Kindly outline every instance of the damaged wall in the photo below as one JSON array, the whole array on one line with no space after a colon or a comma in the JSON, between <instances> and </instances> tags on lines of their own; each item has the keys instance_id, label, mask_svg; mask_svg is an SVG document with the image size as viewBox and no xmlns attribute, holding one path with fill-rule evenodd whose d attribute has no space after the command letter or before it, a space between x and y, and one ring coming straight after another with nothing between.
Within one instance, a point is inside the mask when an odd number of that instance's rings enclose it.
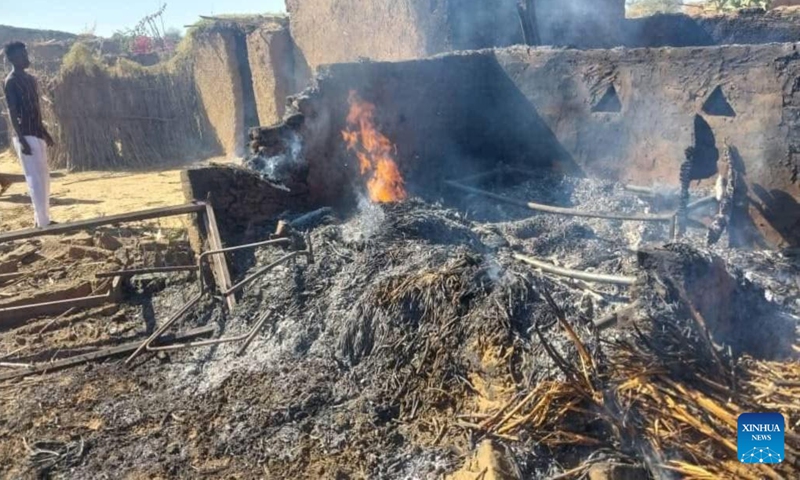
<instances>
[{"instance_id":1,"label":"damaged wall","mask_svg":"<svg viewBox=\"0 0 800 480\"><path fill-rule=\"evenodd\" d=\"M516 0L501 0L490 2L474 0L385 0L366 2L354 0L287 0L287 9L290 13L292 34L312 69L325 64L357 61L363 58L378 61L408 60L451 51L511 46L524 43ZM800 42L800 8L781 8L768 11L753 9L711 16L691 16L683 14L656 15L642 18L625 19L625 0L537 0L535 4L541 44L586 49L615 47L700 46Z\"/></svg>"},{"instance_id":2,"label":"damaged wall","mask_svg":"<svg viewBox=\"0 0 800 480\"><path fill-rule=\"evenodd\" d=\"M268 125L278 122L285 111L286 97L303 88L310 76L305 60L298 51L289 31L287 19L279 16L255 16L234 20L215 20L200 24L193 33L195 41L192 50L195 61L195 79L208 117L227 156L239 157L245 154L245 146L249 129L261 125Z\"/></svg>"},{"instance_id":3,"label":"damaged wall","mask_svg":"<svg viewBox=\"0 0 800 480\"><path fill-rule=\"evenodd\" d=\"M356 89L362 98L377 105L376 126L396 145L398 162L410 194L427 194L439 188L441 179L464 176L491 168L499 163L548 166L554 163L567 170L625 182L677 186L685 149L694 143L705 178L715 178L719 156L728 141L744 166L754 220L768 243L798 243L800 239L798 160L800 149L800 115L796 115L796 79L800 77L800 57L794 44L673 49L602 50L586 51L514 47L502 50L459 53L410 62L338 64L323 68L315 87L297 98L295 104L306 117L301 130L305 141L303 154L309 165L307 181L313 204L336 204L353 185L363 188L351 154L344 150L341 133L345 126L349 90Z\"/></svg>"},{"instance_id":4,"label":"damaged wall","mask_svg":"<svg viewBox=\"0 0 800 480\"><path fill-rule=\"evenodd\" d=\"M793 44L738 46L683 49L647 49L599 51L549 51L515 48L497 51L497 58L509 76L550 126L562 145L588 174L641 183L676 184L684 149L695 142L701 149L699 162L709 165L708 176L716 174L716 163L727 141L735 147L745 167L754 218L769 240L783 239L795 243L800 239L800 189L797 157L800 122L795 112L793 86L800 75L800 58ZM615 95L619 101L606 108L608 95Z\"/></svg>"},{"instance_id":5,"label":"damaged wall","mask_svg":"<svg viewBox=\"0 0 800 480\"><path fill-rule=\"evenodd\" d=\"M513 84L492 55L478 54L456 54L433 59L396 63L365 63L332 65L324 68L313 90L298 98L298 109L305 115L303 156L309 163L308 188L313 197L312 203L326 205L339 203L354 187L361 188L357 162L344 148L341 135L349 109L348 97L351 90L356 90L361 98L376 105L376 126L396 147L396 156L410 194L425 195L440 189L440 180L475 173L494 167L499 160L511 163L550 165L557 159L564 165L572 165L572 160L531 105Z\"/></svg>"}]
</instances>

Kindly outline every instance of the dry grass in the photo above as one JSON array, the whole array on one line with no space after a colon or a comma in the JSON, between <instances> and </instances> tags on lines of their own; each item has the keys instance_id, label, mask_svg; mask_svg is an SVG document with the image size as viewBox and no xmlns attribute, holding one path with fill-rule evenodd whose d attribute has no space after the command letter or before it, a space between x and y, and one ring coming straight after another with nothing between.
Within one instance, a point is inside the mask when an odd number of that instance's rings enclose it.
<instances>
[{"instance_id":1,"label":"dry grass","mask_svg":"<svg viewBox=\"0 0 800 480\"><path fill-rule=\"evenodd\" d=\"M635 459L645 459L651 471L673 471L688 479L747 478L797 478L800 437L791 430L800 417L800 363L756 361L747 357L741 360L736 371L724 378L711 377L717 370L715 366L693 360L700 357L688 343L675 336L673 347L683 355L683 374L677 379L674 365L666 365L663 356L648 347L647 333L640 333L638 341L620 341L608 346L608 357L601 359L591 355L558 308L552 304L563 330L579 352L578 361L570 363L553 348L541 333L538 337L568 380L540 382L522 399L495 412L478 427L484 432L501 438L516 437L524 430L542 444L552 448L568 446L607 447ZM737 418L740 413L765 410L780 411L786 417L786 461L775 465L743 465L737 459ZM573 470L569 477L578 477L588 469L587 464Z\"/></svg>"},{"instance_id":2,"label":"dry grass","mask_svg":"<svg viewBox=\"0 0 800 480\"><path fill-rule=\"evenodd\" d=\"M207 123L193 83L191 58L186 52L186 47L170 61L153 67L144 67L123 59L118 60L114 66L105 66L88 46L77 43L65 57L59 75L49 83L47 95L53 101L46 104L46 115L57 143L51 158L52 167L76 170L134 168L156 165L173 164L178 161L217 153L216 140L208 135Z\"/></svg>"}]
</instances>

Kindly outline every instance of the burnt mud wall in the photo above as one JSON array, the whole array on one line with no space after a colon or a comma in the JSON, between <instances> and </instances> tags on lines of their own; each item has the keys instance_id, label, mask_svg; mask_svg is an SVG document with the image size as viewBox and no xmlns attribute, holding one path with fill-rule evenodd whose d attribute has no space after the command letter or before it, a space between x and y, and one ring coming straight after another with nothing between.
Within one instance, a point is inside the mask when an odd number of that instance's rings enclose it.
<instances>
[{"instance_id":1,"label":"burnt mud wall","mask_svg":"<svg viewBox=\"0 0 800 480\"><path fill-rule=\"evenodd\" d=\"M239 156L243 154L246 139L245 122L245 100L239 54L237 50L237 34L234 30L216 29L196 34L194 48L194 80L201 99L203 109L225 155L230 156Z\"/></svg>"},{"instance_id":2,"label":"burnt mud wall","mask_svg":"<svg viewBox=\"0 0 800 480\"><path fill-rule=\"evenodd\" d=\"M781 8L767 11L752 9L712 16L691 16L683 14L662 14L646 17L626 20L624 24L624 36L621 43L629 47L654 47L671 46L675 47L796 42L800 41L800 8Z\"/></svg>"},{"instance_id":3,"label":"burnt mud wall","mask_svg":"<svg viewBox=\"0 0 800 480\"><path fill-rule=\"evenodd\" d=\"M351 89L377 107L376 126L396 145L396 158L410 194L426 196L440 191L442 179L465 176L492 168L501 162L531 167L555 165L558 169L617 181L676 187L686 147L696 146L700 176L713 182L727 141L745 175L752 217L765 245L796 244L800 241L798 163L800 152L800 95L800 54L792 43L767 45L673 49L597 50L589 51L518 47L451 54L409 62L336 64L322 69L315 86L293 99L295 107L302 115L303 158L309 163L306 181L312 205L333 205L364 186L351 153L344 149L342 137Z\"/></svg>"},{"instance_id":4,"label":"burnt mud wall","mask_svg":"<svg viewBox=\"0 0 800 480\"><path fill-rule=\"evenodd\" d=\"M181 174L182 188L187 201L197 200L210 201L214 208L220 232L226 245L234 244L240 241L252 226L258 226L286 211L302 211L308 207L309 195L303 184L291 184L287 188L277 188L264 180L257 174L241 167L230 165L213 165L186 169Z\"/></svg>"},{"instance_id":5,"label":"burnt mud wall","mask_svg":"<svg viewBox=\"0 0 800 480\"><path fill-rule=\"evenodd\" d=\"M796 243L800 240L800 222L797 144L800 121L793 103L800 80L799 55L795 44L671 49L598 50L588 51L514 48L497 51L496 56L509 77L536 109L574 160L590 175L637 183L677 185L679 166L684 160L684 148L694 144L700 148L701 162L707 165L705 176L714 177L718 160L727 140L736 151L746 175L753 218L769 244ZM618 102L607 108L609 95L616 96Z\"/></svg>"},{"instance_id":6,"label":"burnt mud wall","mask_svg":"<svg viewBox=\"0 0 800 480\"><path fill-rule=\"evenodd\" d=\"M354 0L287 0L292 34L312 69L324 64L351 62L364 58L376 61L392 61L407 60L460 50L504 47L524 44L516 0L501 0L490 2L475 0L384 0L365 2ZM643 18L625 19L625 0L537 0L535 4L541 44L584 49L626 47L699 46L800 42L800 8L792 7L769 10L751 9L711 16L691 16L683 14L661 14Z\"/></svg>"},{"instance_id":7,"label":"burnt mud wall","mask_svg":"<svg viewBox=\"0 0 800 480\"><path fill-rule=\"evenodd\" d=\"M360 97L376 106L376 126L396 147L395 156L410 195L436 195L443 179L461 177L494 168L500 160L509 164L550 166L557 163L568 168L577 168L533 107L510 80L491 52L482 53L457 54L410 62L337 64L323 68L314 87L295 97L294 105L305 118L299 130L303 139L302 157L308 164L306 181L312 206L339 205L353 200L352 192L363 191L364 186L353 154L345 150L341 135L349 109L348 98L351 91L356 91Z\"/></svg>"},{"instance_id":8,"label":"burnt mud wall","mask_svg":"<svg viewBox=\"0 0 800 480\"><path fill-rule=\"evenodd\" d=\"M436 0L382 0L366 2L359 0L287 0L286 4L290 17L292 36L312 69L324 64L354 61L362 57L378 60L401 60L423 57L434 52L430 49L445 42L440 38L429 38L429 34L440 35L442 30L431 32L429 25L442 25L446 17L446 11L438 6ZM428 17L424 18L418 14L421 3L429 3Z\"/></svg>"}]
</instances>

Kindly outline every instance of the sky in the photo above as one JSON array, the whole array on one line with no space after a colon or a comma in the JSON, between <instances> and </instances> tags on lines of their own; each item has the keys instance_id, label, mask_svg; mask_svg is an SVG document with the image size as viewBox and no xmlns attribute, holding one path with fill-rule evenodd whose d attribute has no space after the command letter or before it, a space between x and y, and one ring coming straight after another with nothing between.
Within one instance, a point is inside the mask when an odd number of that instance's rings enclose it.
<instances>
[{"instance_id":1,"label":"sky","mask_svg":"<svg viewBox=\"0 0 800 480\"><path fill-rule=\"evenodd\" d=\"M92 33L102 36L110 36L116 31L134 27L142 18L157 11L163 3L168 4L163 17L166 28L175 27L183 30L183 26L196 22L201 15L279 12L285 11L284 0L0 0L0 25L64 31L75 33Z\"/></svg>"}]
</instances>

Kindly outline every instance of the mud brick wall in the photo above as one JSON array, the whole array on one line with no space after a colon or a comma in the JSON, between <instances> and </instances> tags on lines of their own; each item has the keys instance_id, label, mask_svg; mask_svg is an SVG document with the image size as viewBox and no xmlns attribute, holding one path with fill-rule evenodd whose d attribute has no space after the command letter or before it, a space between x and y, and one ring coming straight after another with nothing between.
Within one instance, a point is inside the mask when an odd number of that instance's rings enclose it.
<instances>
[{"instance_id":1,"label":"mud brick wall","mask_svg":"<svg viewBox=\"0 0 800 480\"><path fill-rule=\"evenodd\" d=\"M294 44L289 31L287 27L275 24L268 24L260 27L248 34L246 40L259 123L261 125L270 125L279 121L285 112L287 97L296 92Z\"/></svg>"},{"instance_id":2,"label":"mud brick wall","mask_svg":"<svg viewBox=\"0 0 800 480\"><path fill-rule=\"evenodd\" d=\"M445 12L435 7L425 19L420 13L422 1L410 0L379 0L366 2L362 0L287 0L286 4L290 17L292 35L312 70L322 64L356 61L360 56L376 60L399 60L423 57L435 51L440 51L445 40L439 36L442 32L431 31L431 25L441 25L444 20ZM435 2L424 0L433 7Z\"/></svg>"},{"instance_id":3,"label":"mud brick wall","mask_svg":"<svg viewBox=\"0 0 800 480\"><path fill-rule=\"evenodd\" d=\"M694 141L706 145L699 161L709 166L708 175L713 178L719 156L728 141L736 150L738 159L745 168L753 218L769 244L798 243L800 239L800 186L798 182L799 118L792 105L800 82L800 64L796 44L773 45L590 51L553 51L513 48L499 51L496 56L509 77L550 127L563 147L587 174L640 183L677 184L679 164L684 160L683 150ZM612 85L620 108L600 108Z\"/></svg>"},{"instance_id":4,"label":"mud brick wall","mask_svg":"<svg viewBox=\"0 0 800 480\"><path fill-rule=\"evenodd\" d=\"M677 186L685 149L694 143L700 147L699 161L705 168L705 176L713 181L726 140L736 149L736 161L744 165L754 221L763 234L763 245L800 243L798 163L800 156L800 113L800 55L793 44L668 49L562 50L522 47L457 53L409 62L339 64L323 68L314 88L300 95L297 106L306 117L303 129L305 155L310 164L308 183L313 203L334 202L360 182L354 162L342 145L341 134L348 109L347 99L350 89L377 106L377 127L397 146L397 161L411 193L425 196L440 187L442 178L455 178L491 168L500 162L530 166L555 166L573 172L625 182Z\"/></svg>"},{"instance_id":5,"label":"mud brick wall","mask_svg":"<svg viewBox=\"0 0 800 480\"><path fill-rule=\"evenodd\" d=\"M657 15L636 19L625 20L625 35L623 44L630 47L691 46L700 46L794 42L800 41L800 8L781 8L768 11L753 9L720 15L695 17L682 14Z\"/></svg>"},{"instance_id":6,"label":"mud brick wall","mask_svg":"<svg viewBox=\"0 0 800 480\"><path fill-rule=\"evenodd\" d=\"M236 244L251 226L257 226L266 221L274 219L280 214L287 211L302 212L309 206L307 185L297 183L289 185L290 191L275 187L253 172L237 166L213 165L187 169L181 173L182 188L187 201L199 200L203 201L210 200L214 208L221 235L226 245Z\"/></svg>"},{"instance_id":7,"label":"mud brick wall","mask_svg":"<svg viewBox=\"0 0 800 480\"><path fill-rule=\"evenodd\" d=\"M298 96L297 107L305 117L301 132L304 141L303 156L309 164L307 183L313 205L337 205L347 200L349 195L364 188L355 159L343 146L341 131L345 129L349 91L354 90L365 100L376 105L376 126L396 147L396 159L410 194L423 196L436 195L443 179L461 177L494 168L500 159L509 164L550 166L559 159L564 166L574 166L549 129L491 54L470 53L449 55L432 59L405 62L337 64L322 68L315 86Z\"/></svg>"},{"instance_id":8,"label":"mud brick wall","mask_svg":"<svg viewBox=\"0 0 800 480\"><path fill-rule=\"evenodd\" d=\"M308 0L286 0L290 17L292 34L312 70L320 65L356 61L362 58L385 61L414 59L448 51L513 45L522 42L520 23L516 8L516 0L496 0L489 2L481 0Z\"/></svg>"},{"instance_id":9,"label":"mud brick wall","mask_svg":"<svg viewBox=\"0 0 800 480\"><path fill-rule=\"evenodd\" d=\"M238 156L244 154L246 137L245 126L245 113L240 63L237 57L236 32L221 29L202 33L197 35L194 51L194 74L196 87L209 123L225 154L229 156Z\"/></svg>"}]
</instances>

